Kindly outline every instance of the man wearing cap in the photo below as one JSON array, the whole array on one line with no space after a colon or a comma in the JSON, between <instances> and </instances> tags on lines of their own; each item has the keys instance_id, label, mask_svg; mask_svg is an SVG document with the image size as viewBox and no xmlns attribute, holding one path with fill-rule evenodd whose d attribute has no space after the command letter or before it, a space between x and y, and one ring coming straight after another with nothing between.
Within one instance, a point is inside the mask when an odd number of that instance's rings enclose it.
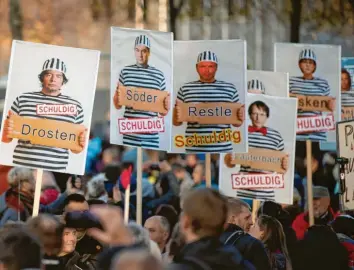
<instances>
[{"instance_id":1,"label":"man wearing cap","mask_svg":"<svg viewBox=\"0 0 354 270\"><path fill-rule=\"evenodd\" d=\"M190 82L183 85L179 90L176 102L176 114L174 117L174 125L177 126L181 125L182 123L178 121L180 112L178 104L181 103L206 102L230 102L235 103L239 102L239 95L235 86L231 83L215 79L215 75L218 67L218 60L216 54L211 51L204 51L199 54L197 60L196 69L199 76L199 80ZM185 134L185 137L190 137L195 135L193 134L203 134L204 136L210 134L214 131L218 133L231 128L231 124L201 124L188 122ZM233 150L231 142L228 141L224 142L218 142L202 145L198 145L190 147L186 147L186 152L230 152ZM237 118L243 122L244 118L244 114L243 110L238 110Z\"/></svg>"},{"instance_id":2,"label":"man wearing cap","mask_svg":"<svg viewBox=\"0 0 354 270\"><path fill-rule=\"evenodd\" d=\"M304 49L300 52L299 59L299 67L304 76L296 76L290 77L289 86L290 94L298 95L317 96L330 96L330 88L327 80L314 76L316 69L316 55L312 49ZM297 140L307 140L322 141L326 141L326 132L312 132L305 134L297 134ZM317 116L321 116L323 112L315 111L305 111L298 109L298 118L305 117ZM335 105L335 101L333 98L328 105L328 109L333 112Z\"/></svg>"},{"instance_id":3,"label":"man wearing cap","mask_svg":"<svg viewBox=\"0 0 354 270\"><path fill-rule=\"evenodd\" d=\"M265 94L265 87L262 81L261 81L257 79L253 79L249 81L248 82L248 93L257 94Z\"/></svg>"},{"instance_id":4,"label":"man wearing cap","mask_svg":"<svg viewBox=\"0 0 354 270\"><path fill-rule=\"evenodd\" d=\"M141 35L136 38L134 47L136 62L136 64L127 66L122 69L120 73L119 80L113 100L114 105L117 110L121 109L120 102L119 86L147 88L155 90L159 90L163 91L166 90L166 84L163 72L156 68L149 65L148 63L151 51L151 44L149 38L145 35ZM159 134L155 132L156 133L145 133L123 134L123 144L131 146L150 148L159 148ZM130 107L125 107L124 118L150 118L159 117L158 113L149 111L135 110ZM170 98L168 95L164 101L164 106L168 113L170 107ZM166 114L160 114L161 116L165 116Z\"/></svg>"},{"instance_id":5,"label":"man wearing cap","mask_svg":"<svg viewBox=\"0 0 354 270\"><path fill-rule=\"evenodd\" d=\"M327 188L322 186L313 186L313 208L315 221L315 225L327 225L339 215L338 211L336 214L330 206L330 196L329 192ZM292 226L296 233L296 235L299 240L303 239L305 233L309 227L309 213L308 211L298 215L293 222Z\"/></svg>"},{"instance_id":6,"label":"man wearing cap","mask_svg":"<svg viewBox=\"0 0 354 270\"><path fill-rule=\"evenodd\" d=\"M284 141L280 133L276 130L272 128L266 126L266 122L270 115L270 109L267 104L262 101L256 101L249 105L248 112L249 116L252 124L248 128L248 135L249 147L267 149L277 151L284 151ZM261 200L274 200L275 195L274 193L274 189L241 189L237 191L237 196L240 197ZM273 174L273 171L256 170L249 167L245 167L241 166L240 173L243 174ZM288 168L288 156L282 159L281 164L282 168L286 171Z\"/></svg>"},{"instance_id":7,"label":"man wearing cap","mask_svg":"<svg viewBox=\"0 0 354 270\"><path fill-rule=\"evenodd\" d=\"M77 124L82 124L84 121L84 114L82 106L80 102L61 93L63 86L68 82L66 65L63 61L57 58L52 58L45 61L42 68L42 72L38 76L42 88L41 91L24 93L16 98L11 107L8 114L8 119L4 123L2 142L9 143L13 140L9 136L13 131L14 122L9 119L10 115L17 115L25 117L46 119ZM59 171L65 170L68 164L69 154L68 149L38 145L34 145L30 141L18 140L13 156L13 163L19 165ZM37 113L37 105L73 105L75 113L64 115L51 112L47 114L43 113ZM79 145L84 149L86 141L86 131L80 134L79 139ZM71 150L74 154L79 152Z\"/></svg>"}]
</instances>

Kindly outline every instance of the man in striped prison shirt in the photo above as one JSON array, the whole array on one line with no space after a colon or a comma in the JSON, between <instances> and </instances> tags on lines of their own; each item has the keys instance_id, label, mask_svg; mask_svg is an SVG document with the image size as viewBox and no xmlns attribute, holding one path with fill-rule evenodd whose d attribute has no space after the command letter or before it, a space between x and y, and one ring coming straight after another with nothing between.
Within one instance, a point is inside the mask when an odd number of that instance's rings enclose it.
<instances>
[{"instance_id":1,"label":"man in striped prison shirt","mask_svg":"<svg viewBox=\"0 0 354 270\"><path fill-rule=\"evenodd\" d=\"M136 62L136 64L127 66L121 70L117 87L113 100L114 105L117 110L121 109L120 102L119 85L123 85L126 87L135 87L146 88L163 91L166 90L166 84L163 72L156 68L149 65L148 63L151 51L151 43L149 38L145 35L141 35L136 38L134 47ZM159 149L159 134L155 132L153 133L141 133L123 134L123 144L131 146L141 147L155 149ZM128 118L132 119L137 118L150 118L159 117L158 113L149 111L135 110L130 107L125 107L124 118ZM165 108L168 112L170 108L170 98L168 95L164 101ZM160 114L160 116L165 116L168 114Z\"/></svg>"},{"instance_id":2,"label":"man in striped prison shirt","mask_svg":"<svg viewBox=\"0 0 354 270\"><path fill-rule=\"evenodd\" d=\"M309 49L304 49L300 52L299 59L299 67L304 76L296 77L290 77L289 86L290 94L300 95L317 96L330 96L330 88L327 80L318 77L314 77L313 75L316 69L316 56L313 50ZM327 132L312 132L307 134L297 134L296 139L299 140L326 141L327 137ZM298 118L304 117L319 116L323 115L324 113L317 111L302 111L300 108L298 111ZM331 100L329 103L328 107L332 112L334 111L335 101Z\"/></svg>"},{"instance_id":3,"label":"man in striped prison shirt","mask_svg":"<svg viewBox=\"0 0 354 270\"><path fill-rule=\"evenodd\" d=\"M341 96L342 116L342 120L349 120L354 119L354 115L348 118L348 114L344 115L344 113L346 109L346 107L354 107L354 91L351 91L351 76L349 72L345 69L343 68L341 72Z\"/></svg>"},{"instance_id":4,"label":"man in striped prison shirt","mask_svg":"<svg viewBox=\"0 0 354 270\"><path fill-rule=\"evenodd\" d=\"M265 126L270 114L270 110L268 106L262 101L255 101L249 106L248 111L249 116L252 123L248 128L248 133L249 147L266 149L278 151L284 151L284 142L282 137L280 133L276 130L272 128ZM275 195L273 189L240 189L236 191L238 197L254 199L261 200L274 200ZM247 167L241 166L240 174L273 174L274 172L270 171L258 170ZM288 157L284 157L282 161L282 166L284 170L288 170Z\"/></svg>"},{"instance_id":5,"label":"man in striped prison shirt","mask_svg":"<svg viewBox=\"0 0 354 270\"><path fill-rule=\"evenodd\" d=\"M16 98L12 105L8 115L18 115L23 117L47 119L75 124L83 124L84 120L84 112L80 102L61 93L62 88L68 81L66 73L67 69L65 63L61 60L57 58L51 58L44 62L42 70L38 77L42 87L42 91L24 93ZM14 150L13 159L13 164L55 171L65 171L68 165L69 155L68 149L31 144L31 142L23 140L18 140L17 144ZM73 105L76 110L72 113L66 115L50 112L42 114L37 113L37 105ZM10 143L13 139L7 136L12 133L14 124L12 120L6 118L1 142ZM80 146L84 149L86 141L86 131L80 134L79 139ZM80 152L71 150L74 154Z\"/></svg>"},{"instance_id":6,"label":"man in striped prison shirt","mask_svg":"<svg viewBox=\"0 0 354 270\"><path fill-rule=\"evenodd\" d=\"M239 102L239 95L235 86L231 83L215 79L215 75L218 67L218 60L216 54L211 51L204 51L199 54L197 60L196 68L199 75L199 80L190 82L183 85L179 90L177 95L176 108L178 108L177 103L180 102L186 103L201 102L231 102L235 103ZM188 122L184 137L190 137L195 134L207 136L212 134L213 130L218 133L231 128L231 124L201 124ZM193 146L185 148L186 152L201 152L199 153L210 152L218 153L225 152L231 152L233 149L231 142L227 141L228 142L217 142L209 144ZM243 123L244 114L243 110L239 110L237 116ZM179 122L177 114L174 118L174 125L178 126L183 123Z\"/></svg>"}]
</instances>

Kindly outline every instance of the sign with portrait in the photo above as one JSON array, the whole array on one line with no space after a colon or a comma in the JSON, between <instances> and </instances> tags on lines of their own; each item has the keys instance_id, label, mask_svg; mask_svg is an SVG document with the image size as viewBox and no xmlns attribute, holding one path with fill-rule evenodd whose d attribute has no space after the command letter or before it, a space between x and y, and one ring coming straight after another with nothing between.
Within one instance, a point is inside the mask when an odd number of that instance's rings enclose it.
<instances>
[{"instance_id":1,"label":"sign with portrait","mask_svg":"<svg viewBox=\"0 0 354 270\"><path fill-rule=\"evenodd\" d=\"M325 141L330 142L335 141L335 122L340 120L341 117L339 108L341 108L340 91L340 66L341 48L339 46L304 44L280 43L276 43L274 49L274 61L275 71L289 72L289 92L291 97L296 97L298 101L297 136L297 140Z\"/></svg>"},{"instance_id":2,"label":"sign with portrait","mask_svg":"<svg viewBox=\"0 0 354 270\"><path fill-rule=\"evenodd\" d=\"M292 203L295 150L296 120L297 100L293 98L278 97L274 97L262 94L248 94L246 111L247 115L248 133L248 153L229 153L220 155L220 167L219 171L220 189L226 195L232 197L238 197L247 199L268 200L290 204Z\"/></svg>"},{"instance_id":3,"label":"sign with portrait","mask_svg":"<svg viewBox=\"0 0 354 270\"><path fill-rule=\"evenodd\" d=\"M219 153L236 151L241 152L247 152L247 134L244 122L244 111L246 91L246 42L239 40L222 40L218 41L175 41L174 46L174 86L175 90L174 97L174 109L172 135L172 152L179 153L191 152L198 153Z\"/></svg>"},{"instance_id":4,"label":"sign with portrait","mask_svg":"<svg viewBox=\"0 0 354 270\"><path fill-rule=\"evenodd\" d=\"M131 29L112 27L111 32L111 107L110 119L111 117L110 138L111 143L122 145L169 151L171 146L171 129L172 111L171 106L173 93L172 88L172 56L173 37L172 33L145 30Z\"/></svg>"},{"instance_id":5,"label":"sign with portrait","mask_svg":"<svg viewBox=\"0 0 354 270\"><path fill-rule=\"evenodd\" d=\"M57 46L19 41L13 41L3 119L0 150L0 163L6 165L27 167L83 175L84 171L94 97L96 86L100 52L98 51Z\"/></svg>"}]
</instances>

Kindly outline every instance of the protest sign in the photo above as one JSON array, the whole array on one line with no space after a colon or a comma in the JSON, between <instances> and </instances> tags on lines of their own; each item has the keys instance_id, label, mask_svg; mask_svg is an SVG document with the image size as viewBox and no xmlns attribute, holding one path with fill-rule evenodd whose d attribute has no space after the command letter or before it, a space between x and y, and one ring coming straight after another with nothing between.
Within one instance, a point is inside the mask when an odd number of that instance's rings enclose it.
<instances>
[{"instance_id":1,"label":"protest sign","mask_svg":"<svg viewBox=\"0 0 354 270\"><path fill-rule=\"evenodd\" d=\"M0 163L12 166L21 166L82 175L84 172L94 96L96 85L100 52L98 51L65 47L20 41L13 41L3 119L2 140L0 147Z\"/></svg>"}]
</instances>

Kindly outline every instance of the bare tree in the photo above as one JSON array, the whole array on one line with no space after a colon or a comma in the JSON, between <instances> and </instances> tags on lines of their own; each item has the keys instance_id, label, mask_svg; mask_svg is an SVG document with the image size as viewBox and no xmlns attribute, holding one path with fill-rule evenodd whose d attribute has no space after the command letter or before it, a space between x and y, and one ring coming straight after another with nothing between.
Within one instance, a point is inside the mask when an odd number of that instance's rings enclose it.
<instances>
[{"instance_id":1,"label":"bare tree","mask_svg":"<svg viewBox=\"0 0 354 270\"><path fill-rule=\"evenodd\" d=\"M9 3L9 22L13 39L20 40L24 39L23 38L23 18L21 10L20 1L21 0L10 0Z\"/></svg>"},{"instance_id":2,"label":"bare tree","mask_svg":"<svg viewBox=\"0 0 354 270\"><path fill-rule=\"evenodd\" d=\"M291 0L291 4L292 8L290 16L290 42L295 43L299 43L300 39L300 31L301 21L302 5L302 1L300 0Z\"/></svg>"},{"instance_id":3,"label":"bare tree","mask_svg":"<svg viewBox=\"0 0 354 270\"><path fill-rule=\"evenodd\" d=\"M174 37L176 37L177 33L176 32L176 22L179 15L183 7L183 6L186 2L186 0L179 0L179 4L174 2L178 2L178 0L168 0L169 4L170 22L170 31L174 33Z\"/></svg>"}]
</instances>

